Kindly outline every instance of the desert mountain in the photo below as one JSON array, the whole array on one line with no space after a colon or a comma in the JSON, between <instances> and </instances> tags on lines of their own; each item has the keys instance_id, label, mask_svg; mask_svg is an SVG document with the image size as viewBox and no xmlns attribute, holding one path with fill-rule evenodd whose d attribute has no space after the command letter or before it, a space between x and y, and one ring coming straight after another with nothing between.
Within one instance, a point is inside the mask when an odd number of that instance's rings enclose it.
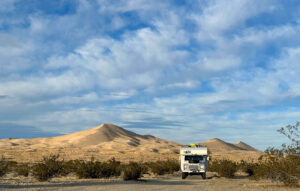
<instances>
[{"instance_id":1,"label":"desert mountain","mask_svg":"<svg viewBox=\"0 0 300 191\"><path fill-rule=\"evenodd\" d=\"M249 161L255 160L260 156L263 154L263 153L245 143L241 141L233 144L231 143L226 142L217 138L215 138L208 140L209 141L199 143L200 145L207 146L210 151L211 151L213 158L217 159L226 158L232 160L238 161L243 160Z\"/></svg>"},{"instance_id":2,"label":"desert mountain","mask_svg":"<svg viewBox=\"0 0 300 191\"><path fill-rule=\"evenodd\" d=\"M150 161L172 159L178 159L180 146L183 144L164 140L150 135L140 135L112 124L103 124L103 125L90 129L66 135L49 138L17 139L4 139L0 140L0 153L6 158L21 162L35 162L41 160L43 156L48 156L51 154L59 154L61 158L68 160L73 159L89 160L92 156L101 161L114 157L119 160L124 161ZM216 159L221 158L228 158L234 160L251 160L259 157L261 153L250 146L242 142L234 144L228 143L216 138L199 144L202 144L208 147L212 154L212 157Z\"/></svg>"},{"instance_id":3,"label":"desert mountain","mask_svg":"<svg viewBox=\"0 0 300 191\"><path fill-rule=\"evenodd\" d=\"M211 139L205 142L199 143L201 145L207 146L211 152L222 152L226 151L241 150L246 150L244 149L243 149L233 144L229 143L228 143L217 138L212 138L214 139Z\"/></svg>"}]
</instances>

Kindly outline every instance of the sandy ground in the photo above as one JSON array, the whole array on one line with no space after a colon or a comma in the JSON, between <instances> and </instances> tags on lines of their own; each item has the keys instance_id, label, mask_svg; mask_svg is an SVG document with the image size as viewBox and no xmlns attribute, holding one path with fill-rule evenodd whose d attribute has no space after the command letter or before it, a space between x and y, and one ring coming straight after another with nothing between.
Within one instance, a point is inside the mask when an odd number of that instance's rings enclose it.
<instances>
[{"instance_id":1,"label":"sandy ground","mask_svg":"<svg viewBox=\"0 0 300 191\"><path fill-rule=\"evenodd\" d=\"M74 177L60 178L54 178L48 182L43 182L45 183L38 182L31 178L9 177L0 178L0 190L11 190L9 191L18 190L18 191L27 190L33 191L40 190L60 190L67 191L76 190L80 191L97 190L99 191L106 190L118 191L123 190L140 190L151 191L155 190L172 191L178 190L182 191L186 190L190 191L194 190L215 191L222 191L226 190L235 191L281 191L288 190L286 191L300 190L300 188L288 188L279 183L275 183L268 180L261 180L259 181L249 180L248 177L242 176L237 177L234 179L228 179L216 177L214 173L208 173L207 175L208 179L202 180L200 176L190 176L186 179L182 181L180 174L156 177L145 177L140 181L123 181L119 179L83 179L79 180Z\"/></svg>"}]
</instances>

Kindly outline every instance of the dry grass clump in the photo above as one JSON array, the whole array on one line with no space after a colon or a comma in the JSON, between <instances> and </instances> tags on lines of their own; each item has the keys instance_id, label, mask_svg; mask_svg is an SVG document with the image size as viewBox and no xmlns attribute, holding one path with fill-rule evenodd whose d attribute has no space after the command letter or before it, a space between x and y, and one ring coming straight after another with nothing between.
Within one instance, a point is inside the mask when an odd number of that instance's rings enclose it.
<instances>
[{"instance_id":1,"label":"dry grass clump","mask_svg":"<svg viewBox=\"0 0 300 191\"><path fill-rule=\"evenodd\" d=\"M238 169L238 167L236 163L230 160L224 159L220 160L215 160L211 162L208 166L208 170L213 172L217 172L220 176L228 178L233 178L235 173Z\"/></svg>"},{"instance_id":2,"label":"dry grass clump","mask_svg":"<svg viewBox=\"0 0 300 191\"><path fill-rule=\"evenodd\" d=\"M142 168L140 164L135 162L130 162L130 163L123 166L123 180L137 180L141 177L142 173Z\"/></svg>"}]
</instances>

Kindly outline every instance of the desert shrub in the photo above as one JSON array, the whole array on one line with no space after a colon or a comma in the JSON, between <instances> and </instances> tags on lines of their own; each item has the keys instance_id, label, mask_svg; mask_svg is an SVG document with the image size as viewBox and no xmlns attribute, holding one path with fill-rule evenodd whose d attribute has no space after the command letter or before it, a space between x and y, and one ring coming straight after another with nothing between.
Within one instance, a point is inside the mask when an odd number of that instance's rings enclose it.
<instances>
[{"instance_id":1,"label":"desert shrub","mask_svg":"<svg viewBox=\"0 0 300 191\"><path fill-rule=\"evenodd\" d=\"M152 152L158 153L160 151L158 149L154 148L153 147Z\"/></svg>"},{"instance_id":2,"label":"desert shrub","mask_svg":"<svg viewBox=\"0 0 300 191\"><path fill-rule=\"evenodd\" d=\"M61 169L59 173L59 175L63 176L67 176L70 173L75 172L76 167L77 169L76 164L74 160L70 160L68 161L61 161Z\"/></svg>"},{"instance_id":3,"label":"desert shrub","mask_svg":"<svg viewBox=\"0 0 300 191\"><path fill-rule=\"evenodd\" d=\"M4 176L8 171L8 163L4 157L3 156L0 160L0 177Z\"/></svg>"},{"instance_id":4,"label":"desert shrub","mask_svg":"<svg viewBox=\"0 0 300 191\"><path fill-rule=\"evenodd\" d=\"M141 165L142 174L149 174L149 169L150 171L149 165L148 167L147 163L139 163L140 167Z\"/></svg>"},{"instance_id":5,"label":"desert shrub","mask_svg":"<svg viewBox=\"0 0 300 191\"><path fill-rule=\"evenodd\" d=\"M264 161L260 163L257 167L254 168L254 174L253 178L257 180L260 179L267 178L284 183L287 186L297 186L299 182L300 174L300 168L299 170L300 164L300 157L298 156L288 156L290 155L285 156L275 155L269 156L269 154L268 153L265 157Z\"/></svg>"},{"instance_id":6,"label":"desert shrub","mask_svg":"<svg viewBox=\"0 0 300 191\"><path fill-rule=\"evenodd\" d=\"M135 162L131 162L128 164L123 166L123 180L137 180L141 177L142 173L142 169L141 165Z\"/></svg>"},{"instance_id":7,"label":"desert shrub","mask_svg":"<svg viewBox=\"0 0 300 191\"><path fill-rule=\"evenodd\" d=\"M8 168L8 172L11 172L15 171L18 165L19 164L15 161L7 161Z\"/></svg>"},{"instance_id":8,"label":"desert shrub","mask_svg":"<svg viewBox=\"0 0 300 191\"><path fill-rule=\"evenodd\" d=\"M234 174L237 170L237 164L235 162L225 159L221 159L223 160L215 160L210 162L208 170L213 172L217 172L220 176L228 178L233 178L234 176Z\"/></svg>"},{"instance_id":9,"label":"desert shrub","mask_svg":"<svg viewBox=\"0 0 300 191\"><path fill-rule=\"evenodd\" d=\"M91 160L87 162L83 161L75 161L75 165L76 167L75 171L76 175L80 178L108 178L112 176L120 176L121 172L121 165L120 161L116 161L114 158L106 162L93 161L95 160L91 159Z\"/></svg>"},{"instance_id":10,"label":"desert shrub","mask_svg":"<svg viewBox=\"0 0 300 191\"><path fill-rule=\"evenodd\" d=\"M19 164L19 166L18 164L16 168L15 172L16 171L18 175L28 177L30 170L30 168L28 164Z\"/></svg>"},{"instance_id":11,"label":"desert shrub","mask_svg":"<svg viewBox=\"0 0 300 191\"><path fill-rule=\"evenodd\" d=\"M62 172L63 172L63 168L62 161L58 161L59 155L51 155L48 157L44 157L42 161L41 162L34 165L32 169L32 175L37 179L40 181L47 181L48 179L58 175Z\"/></svg>"},{"instance_id":12,"label":"desert shrub","mask_svg":"<svg viewBox=\"0 0 300 191\"><path fill-rule=\"evenodd\" d=\"M117 177L121 175L122 168L121 167L121 163L120 161L116 161L115 158L113 158L108 161L104 163L104 167L106 167L103 169L106 169L106 173L103 175L108 177L112 176Z\"/></svg>"},{"instance_id":13,"label":"desert shrub","mask_svg":"<svg viewBox=\"0 0 300 191\"><path fill-rule=\"evenodd\" d=\"M251 162L247 162L242 160L239 164L238 162L238 166L237 168L242 171L248 174L249 176L253 176L254 174L255 169L257 169L258 165L258 163Z\"/></svg>"},{"instance_id":14,"label":"desert shrub","mask_svg":"<svg viewBox=\"0 0 300 191\"><path fill-rule=\"evenodd\" d=\"M175 172L180 170L180 165L178 161L174 160L169 160L165 161L159 161L147 163L147 165L154 174L158 175L171 174Z\"/></svg>"},{"instance_id":15,"label":"desert shrub","mask_svg":"<svg viewBox=\"0 0 300 191\"><path fill-rule=\"evenodd\" d=\"M284 185L293 187L299 185L300 175L300 133L299 129L300 123L298 122L294 125L288 125L279 129L278 132L282 134L288 138L292 143L288 145L284 144L283 143L280 149L273 148L269 148L265 150L265 155L261 156L258 163L250 163L240 162L239 168L248 173L250 176L253 175L251 178L256 180L261 179L268 178L274 181L278 181L283 183Z\"/></svg>"},{"instance_id":16,"label":"desert shrub","mask_svg":"<svg viewBox=\"0 0 300 191\"><path fill-rule=\"evenodd\" d=\"M254 174L253 178L258 179L267 178L284 183L287 186L291 186L291 187L299 185L300 175L300 133L299 129L300 123L298 122L294 125L288 125L279 129L278 132L285 136L291 141L290 145L283 144L281 149L270 148L266 149L264 156L260 158L260 162L258 166L254 170Z\"/></svg>"},{"instance_id":17,"label":"desert shrub","mask_svg":"<svg viewBox=\"0 0 300 191\"><path fill-rule=\"evenodd\" d=\"M76 167L75 172L79 179L80 178L100 178L101 163L100 162L91 160L91 161L86 162L84 161L75 161Z\"/></svg>"}]
</instances>

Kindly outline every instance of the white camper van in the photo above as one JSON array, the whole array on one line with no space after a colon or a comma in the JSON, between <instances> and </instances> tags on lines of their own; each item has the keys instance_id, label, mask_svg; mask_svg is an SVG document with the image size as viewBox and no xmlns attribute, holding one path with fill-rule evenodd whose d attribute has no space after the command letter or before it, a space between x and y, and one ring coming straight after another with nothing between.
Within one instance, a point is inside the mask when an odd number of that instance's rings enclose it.
<instances>
[{"instance_id":1,"label":"white camper van","mask_svg":"<svg viewBox=\"0 0 300 191\"><path fill-rule=\"evenodd\" d=\"M200 145L191 144L186 146L182 146L180 150L180 159L182 175L182 179L184 179L189 175L201 175L204 180L206 177L206 172L207 170L209 157L208 156L208 151L207 147L200 146Z\"/></svg>"}]
</instances>

